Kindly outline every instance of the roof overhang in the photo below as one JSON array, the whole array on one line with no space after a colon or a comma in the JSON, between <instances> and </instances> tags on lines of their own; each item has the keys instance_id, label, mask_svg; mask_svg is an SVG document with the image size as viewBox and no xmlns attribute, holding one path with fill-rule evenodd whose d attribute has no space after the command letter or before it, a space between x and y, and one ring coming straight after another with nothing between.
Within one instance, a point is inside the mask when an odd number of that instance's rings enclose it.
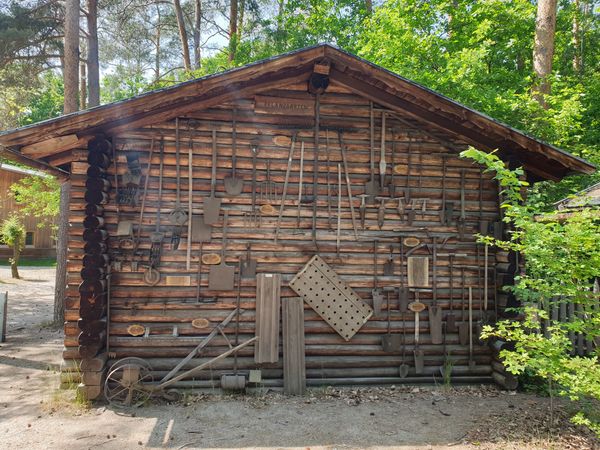
<instances>
[{"instance_id":1,"label":"roof overhang","mask_svg":"<svg viewBox=\"0 0 600 450\"><path fill-rule=\"evenodd\" d=\"M362 59L327 44L321 44L227 71L192 80L167 88L149 92L133 98L77 112L0 134L0 143L6 147L5 156L9 159L26 158L37 163L32 166L45 171L41 166L51 167L44 159L62 152L84 146L92 135L99 133L116 134L130 128L137 128L172 119L190 112L283 86L290 83L308 81L315 63L326 58L329 62L331 80L391 110L410 115L417 121L454 136L479 149L487 151L497 150L504 159L521 165L536 179L558 180L572 173L592 173L597 169L588 162L473 110L431 90Z\"/></svg>"}]
</instances>

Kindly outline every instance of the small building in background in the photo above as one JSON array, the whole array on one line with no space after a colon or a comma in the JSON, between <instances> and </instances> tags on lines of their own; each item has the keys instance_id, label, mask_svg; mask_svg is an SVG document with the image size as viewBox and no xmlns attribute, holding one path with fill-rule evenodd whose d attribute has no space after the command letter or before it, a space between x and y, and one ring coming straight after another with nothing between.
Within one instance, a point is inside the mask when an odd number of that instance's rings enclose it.
<instances>
[{"instance_id":1,"label":"small building in background","mask_svg":"<svg viewBox=\"0 0 600 450\"><path fill-rule=\"evenodd\" d=\"M23 221L26 229L26 238L25 247L22 253L22 257L33 258L49 258L56 257L56 249L55 240L50 226L39 227L42 220L32 216L26 216ZM11 213L18 211L20 207L15 201L11 194L10 187L13 183L30 176L37 176L44 177L48 176L43 172L27 169L4 163L0 163L0 223L4 221ZM5 259L12 256L12 249L0 241L0 259Z\"/></svg>"},{"instance_id":2,"label":"small building in background","mask_svg":"<svg viewBox=\"0 0 600 450\"><path fill-rule=\"evenodd\" d=\"M597 183L571 196L565 198L555 203L555 207L559 212L564 213L571 212L575 210L578 210L584 207L588 207L596 209L600 207L600 183Z\"/></svg>"}]
</instances>

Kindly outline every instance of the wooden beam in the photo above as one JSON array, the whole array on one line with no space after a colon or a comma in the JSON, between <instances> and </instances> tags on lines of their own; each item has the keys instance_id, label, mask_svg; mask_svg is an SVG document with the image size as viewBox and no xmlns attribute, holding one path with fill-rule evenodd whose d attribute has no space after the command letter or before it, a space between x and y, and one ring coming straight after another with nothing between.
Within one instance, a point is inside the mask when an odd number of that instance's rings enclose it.
<instances>
[{"instance_id":1,"label":"wooden beam","mask_svg":"<svg viewBox=\"0 0 600 450\"><path fill-rule=\"evenodd\" d=\"M378 66L332 47L328 46L325 49L325 54L332 62L339 72L351 74L356 78L393 96L401 95L406 98L412 98L415 104L426 105L426 110L442 112L447 115L455 117L456 123L470 126L481 131L490 136L494 135L498 136L498 140L506 139L510 140L522 148L532 152L544 154L561 164L573 170L583 173L593 173L597 169L586 161L548 144L543 143L521 132L455 102L435 92L399 76Z\"/></svg>"},{"instance_id":2,"label":"wooden beam","mask_svg":"<svg viewBox=\"0 0 600 450\"><path fill-rule=\"evenodd\" d=\"M391 95L381 88L373 86L365 82L350 75L340 71L336 66L331 69L332 78L357 94L365 97L387 108L408 114L413 117L419 120L424 120L428 123L446 132L450 131L454 134L458 134L474 145L485 150L490 151L495 150L497 146L494 141L472 129L468 128L456 123L445 117L395 95Z\"/></svg>"},{"instance_id":3,"label":"wooden beam","mask_svg":"<svg viewBox=\"0 0 600 450\"><path fill-rule=\"evenodd\" d=\"M48 139L29 145L25 146L20 149L21 153L32 158L43 158L56 153L75 148L80 147L84 148L90 138L89 136L80 138L75 134L71 134Z\"/></svg>"},{"instance_id":4,"label":"wooden beam","mask_svg":"<svg viewBox=\"0 0 600 450\"><path fill-rule=\"evenodd\" d=\"M259 80L245 81L238 83L225 84L200 96L179 102L176 106L168 105L161 108L151 109L147 113L131 118L120 119L100 126L87 129L86 133L95 134L101 132L111 135L115 135L132 129L149 126L155 123L166 121L191 112L221 104L256 93L284 86L289 83L294 83L300 80L308 80L309 73L307 67L300 67L291 72L286 72L275 76L262 78Z\"/></svg>"},{"instance_id":5,"label":"wooden beam","mask_svg":"<svg viewBox=\"0 0 600 450\"><path fill-rule=\"evenodd\" d=\"M88 129L110 128L124 123L141 115L146 116L158 111L164 112L169 109L177 110L181 104L188 105L200 97L206 97L206 93L230 91L231 96L235 95L236 84L245 83L250 84L258 79L270 78L276 80L281 72L288 72L302 66L311 71L316 59L324 57L323 45L305 50L291 53L284 56L262 61L221 73L182 83L172 87L146 93L134 98L71 114L52 120L0 134L0 144L9 146L20 145L28 145L41 140L73 133L80 135L93 133ZM174 116L181 113L175 112Z\"/></svg>"},{"instance_id":6,"label":"wooden beam","mask_svg":"<svg viewBox=\"0 0 600 450\"><path fill-rule=\"evenodd\" d=\"M4 157L8 160L22 164L32 168L37 169L54 176L61 180L65 180L69 178L70 174L64 171L39 160L31 158L20 153L19 151L0 145L0 157Z\"/></svg>"}]
</instances>

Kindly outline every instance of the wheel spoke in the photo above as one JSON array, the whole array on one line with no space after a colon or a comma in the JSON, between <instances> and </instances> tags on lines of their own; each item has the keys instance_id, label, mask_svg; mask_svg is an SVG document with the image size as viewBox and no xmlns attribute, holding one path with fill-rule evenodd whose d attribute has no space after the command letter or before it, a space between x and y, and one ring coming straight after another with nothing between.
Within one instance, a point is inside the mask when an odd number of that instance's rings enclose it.
<instances>
[{"instance_id":1,"label":"wheel spoke","mask_svg":"<svg viewBox=\"0 0 600 450\"><path fill-rule=\"evenodd\" d=\"M110 400L124 392L129 388L125 387L116 393L113 394L108 397L107 399Z\"/></svg>"}]
</instances>

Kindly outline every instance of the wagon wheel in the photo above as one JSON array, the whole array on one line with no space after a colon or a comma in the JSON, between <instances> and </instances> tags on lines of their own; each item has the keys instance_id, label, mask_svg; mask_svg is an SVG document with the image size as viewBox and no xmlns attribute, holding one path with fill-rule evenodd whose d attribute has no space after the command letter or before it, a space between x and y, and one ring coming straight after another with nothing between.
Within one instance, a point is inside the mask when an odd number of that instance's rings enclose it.
<instances>
[{"instance_id":1,"label":"wagon wheel","mask_svg":"<svg viewBox=\"0 0 600 450\"><path fill-rule=\"evenodd\" d=\"M149 399L151 392L144 384L153 382L153 378L148 367L134 362L120 363L112 370L108 374L104 384L104 394L106 399L110 404L121 407L139 407Z\"/></svg>"},{"instance_id":2,"label":"wagon wheel","mask_svg":"<svg viewBox=\"0 0 600 450\"><path fill-rule=\"evenodd\" d=\"M113 363L108 371L109 373L116 369L119 366L127 364L135 364L140 365L144 367L151 372L152 369L149 363L145 360L141 358L137 357L126 357L121 359L120 359Z\"/></svg>"}]
</instances>

